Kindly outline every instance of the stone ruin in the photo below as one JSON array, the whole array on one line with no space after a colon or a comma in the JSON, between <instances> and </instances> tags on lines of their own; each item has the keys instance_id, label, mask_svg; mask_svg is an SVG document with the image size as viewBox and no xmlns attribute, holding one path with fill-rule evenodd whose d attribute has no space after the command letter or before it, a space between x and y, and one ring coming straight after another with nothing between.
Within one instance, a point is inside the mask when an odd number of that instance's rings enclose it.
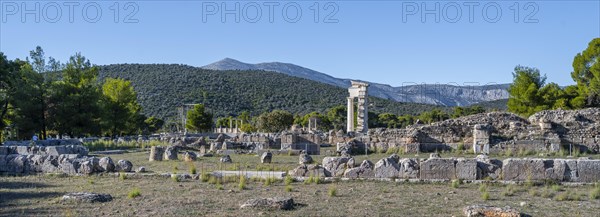
<instances>
[{"instance_id":1,"label":"stone ruin","mask_svg":"<svg viewBox=\"0 0 600 217\"><path fill-rule=\"evenodd\" d=\"M600 108L590 108L579 110L552 110L539 112L525 119L511 113L503 112L495 112L472 115L433 123L428 125L415 124L402 129L385 129L381 128L369 130L368 134L354 138L357 144L366 145L371 149L385 152L389 148L397 148L402 150L406 153L430 152L457 149L461 144L466 148L471 147L475 153L498 153L508 150L531 150L541 152L556 152L571 146L583 152L600 153Z\"/></svg>"},{"instance_id":2,"label":"stone ruin","mask_svg":"<svg viewBox=\"0 0 600 217\"><path fill-rule=\"evenodd\" d=\"M363 82L351 81L351 87L348 88L349 96L347 99L347 132L351 132L366 133L368 130L368 88L369 84ZM354 117L354 107L355 99L359 100L358 101L357 106L357 122L355 128Z\"/></svg>"},{"instance_id":3,"label":"stone ruin","mask_svg":"<svg viewBox=\"0 0 600 217\"><path fill-rule=\"evenodd\" d=\"M130 172L133 166L132 163L126 160L120 160L116 163L109 157L104 157L100 158L88 156L88 149L81 145L61 145L59 146L0 146L0 173L13 174L55 173L63 173L71 175L100 173L103 172L118 172L116 171Z\"/></svg>"},{"instance_id":4,"label":"stone ruin","mask_svg":"<svg viewBox=\"0 0 600 217\"><path fill-rule=\"evenodd\" d=\"M545 181L550 180L561 182L593 183L600 180L600 160L591 160L586 158L574 159L549 159L527 158L522 159L512 158L502 160L490 159L483 154L474 159L460 158L440 158L434 155L428 159L402 158L394 154L375 163L365 160L358 165L352 157L325 157L320 165L310 165L302 164L288 173L292 176L301 177L317 176L324 177L340 177L353 179L360 178L372 178L387 179L391 178L421 180L488 180L486 179L505 181Z\"/></svg>"}]
</instances>

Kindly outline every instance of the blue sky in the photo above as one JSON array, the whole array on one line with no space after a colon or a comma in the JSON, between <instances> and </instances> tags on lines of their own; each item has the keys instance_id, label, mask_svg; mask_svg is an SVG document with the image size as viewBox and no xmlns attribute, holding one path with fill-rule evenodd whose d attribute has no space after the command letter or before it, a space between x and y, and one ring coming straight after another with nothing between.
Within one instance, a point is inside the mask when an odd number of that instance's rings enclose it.
<instances>
[{"instance_id":1,"label":"blue sky","mask_svg":"<svg viewBox=\"0 0 600 217\"><path fill-rule=\"evenodd\" d=\"M586 48L589 41L600 36L600 1L487 1L479 3L455 1L288 1L284 2L240 1L129 1L86 1L70 7L68 2L1 0L0 5L0 50L11 59L24 57L37 45L42 46L48 55L63 61L76 52L80 52L95 64L130 63L177 63L200 66L228 57L251 63L279 61L296 64L338 77L358 79L400 86L411 83L440 83L467 84L509 83L512 79L511 70L519 64L538 68L548 76L548 81L566 85L574 83L570 77L573 57ZM40 21L35 21L36 15L23 13L26 9L38 14Z\"/></svg>"}]
</instances>

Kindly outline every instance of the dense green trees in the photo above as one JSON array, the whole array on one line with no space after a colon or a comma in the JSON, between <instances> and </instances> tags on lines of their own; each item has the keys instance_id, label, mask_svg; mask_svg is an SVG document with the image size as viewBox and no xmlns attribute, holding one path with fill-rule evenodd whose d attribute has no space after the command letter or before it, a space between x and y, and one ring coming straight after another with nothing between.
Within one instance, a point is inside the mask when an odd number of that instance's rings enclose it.
<instances>
[{"instance_id":1,"label":"dense green trees","mask_svg":"<svg viewBox=\"0 0 600 217\"><path fill-rule=\"evenodd\" d=\"M540 74L539 70L534 68L519 66L516 67L513 74L513 82L509 88L510 97L507 104L508 110L524 116L528 116L539 111L549 109L576 109L588 107L600 107L600 38L595 38L589 44L588 48L581 53L578 53L573 60L573 71L571 74L573 80L578 84L562 88L557 84L553 83L545 84L546 76Z\"/></svg>"},{"instance_id":2,"label":"dense green trees","mask_svg":"<svg viewBox=\"0 0 600 217\"><path fill-rule=\"evenodd\" d=\"M141 108L137 102L136 94L130 82L120 79L107 79L103 85L97 80L98 74L98 69L79 53L71 57L68 63L64 65L51 57L46 59L42 47L36 47L24 61L18 60L10 61L0 52L0 130L4 129L9 122L19 137L14 139L28 139L37 134L41 139L45 139L47 134L60 135L67 135L74 137L97 135L113 135L132 134L140 132L152 133L162 127L163 121L153 117L147 118L140 113Z\"/></svg>"},{"instance_id":3,"label":"dense green trees","mask_svg":"<svg viewBox=\"0 0 600 217\"><path fill-rule=\"evenodd\" d=\"M212 129L213 123L213 115L205 110L205 108L203 104L196 104L198 105L194 105L193 109L192 109L187 112L187 120L186 127L187 129L199 132L204 132L208 131Z\"/></svg>"},{"instance_id":4,"label":"dense green trees","mask_svg":"<svg viewBox=\"0 0 600 217\"><path fill-rule=\"evenodd\" d=\"M294 121L294 117L290 112L282 110L272 110L274 111L261 114L257 119L257 129L264 132L278 132L289 129L292 125Z\"/></svg>"}]
</instances>

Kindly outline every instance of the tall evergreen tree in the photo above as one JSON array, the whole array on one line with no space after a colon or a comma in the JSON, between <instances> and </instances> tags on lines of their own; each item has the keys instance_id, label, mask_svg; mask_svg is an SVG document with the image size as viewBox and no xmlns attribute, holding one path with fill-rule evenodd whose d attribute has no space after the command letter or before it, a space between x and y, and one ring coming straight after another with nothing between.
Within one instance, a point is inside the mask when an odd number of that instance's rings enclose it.
<instances>
[{"instance_id":1,"label":"tall evergreen tree","mask_svg":"<svg viewBox=\"0 0 600 217\"><path fill-rule=\"evenodd\" d=\"M72 137L75 136L98 135L100 132L100 127L101 109L99 103L100 96L101 96L96 79L98 74L98 69L79 53L71 57L62 74L62 80L53 83L51 88L52 92L49 104L49 111L53 127L60 135L67 134Z\"/></svg>"},{"instance_id":2,"label":"tall evergreen tree","mask_svg":"<svg viewBox=\"0 0 600 217\"><path fill-rule=\"evenodd\" d=\"M132 86L130 81L119 79L107 78L102 86L102 104L104 113L103 124L105 127L105 132L114 137L133 131L137 128L139 128L137 120L141 108L137 101L137 95Z\"/></svg>"},{"instance_id":3,"label":"tall evergreen tree","mask_svg":"<svg viewBox=\"0 0 600 217\"><path fill-rule=\"evenodd\" d=\"M188 111L187 114L187 119L186 128L190 130L201 132L205 132L210 130L212 128L213 124L213 115L205 110L205 108L203 104L196 104L198 105L194 105L193 109Z\"/></svg>"},{"instance_id":4,"label":"tall evergreen tree","mask_svg":"<svg viewBox=\"0 0 600 217\"><path fill-rule=\"evenodd\" d=\"M573 79L577 84L579 94L572 101L573 106L577 108L588 107L596 107L600 106L600 38L594 38L589 44L586 50L576 55L573 62L573 71L571 75Z\"/></svg>"}]
</instances>

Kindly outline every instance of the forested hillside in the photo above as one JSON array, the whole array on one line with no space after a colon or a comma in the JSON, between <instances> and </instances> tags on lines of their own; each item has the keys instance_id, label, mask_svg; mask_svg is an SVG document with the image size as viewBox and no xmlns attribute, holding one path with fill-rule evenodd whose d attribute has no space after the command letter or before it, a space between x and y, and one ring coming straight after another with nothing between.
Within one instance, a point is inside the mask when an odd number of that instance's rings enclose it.
<instances>
[{"instance_id":1,"label":"forested hillside","mask_svg":"<svg viewBox=\"0 0 600 217\"><path fill-rule=\"evenodd\" d=\"M281 109L296 113L323 112L335 105L346 105L347 90L342 88L305 79L290 76L275 72L259 71L214 71L185 65L167 64L114 64L100 67L99 80L103 81L106 77L121 78L131 81L134 88L138 93L138 99L143 108L143 112L148 116L154 116L165 119L174 118L177 114L177 108L183 104L201 103L205 104L207 109L215 114L215 117L221 116L238 115L245 110L255 115L275 109ZM370 109L377 113L388 112L400 115L405 114L416 114L436 108L444 108L432 105L409 103L402 103L371 97Z\"/></svg>"}]
</instances>

